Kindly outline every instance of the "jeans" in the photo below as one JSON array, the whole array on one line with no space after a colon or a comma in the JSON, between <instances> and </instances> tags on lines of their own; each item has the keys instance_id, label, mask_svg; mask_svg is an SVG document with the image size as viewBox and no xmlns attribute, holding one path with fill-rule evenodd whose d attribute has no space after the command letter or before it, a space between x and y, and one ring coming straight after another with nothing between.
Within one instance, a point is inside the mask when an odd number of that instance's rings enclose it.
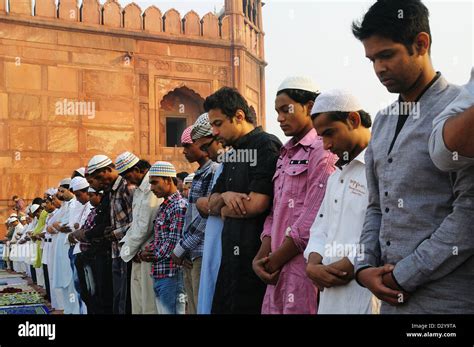
<instances>
[{"instance_id":1,"label":"jeans","mask_svg":"<svg viewBox=\"0 0 474 347\"><path fill-rule=\"evenodd\" d=\"M156 299L155 298L158 314L185 314L185 309L186 297L184 289L183 278L183 274L180 270L175 276L162 278L154 280L154 288Z\"/></svg>"},{"instance_id":2,"label":"jeans","mask_svg":"<svg viewBox=\"0 0 474 347\"><path fill-rule=\"evenodd\" d=\"M112 267L113 289L113 314L131 314L131 299L130 290L131 268L131 262L127 263L123 261L120 257L112 259Z\"/></svg>"}]
</instances>

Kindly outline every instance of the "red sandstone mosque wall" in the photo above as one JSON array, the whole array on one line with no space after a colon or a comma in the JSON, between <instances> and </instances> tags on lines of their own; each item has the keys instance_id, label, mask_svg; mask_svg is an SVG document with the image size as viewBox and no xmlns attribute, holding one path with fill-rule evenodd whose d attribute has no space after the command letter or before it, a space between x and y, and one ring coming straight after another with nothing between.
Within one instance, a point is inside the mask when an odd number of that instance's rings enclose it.
<instances>
[{"instance_id":1,"label":"red sandstone mosque wall","mask_svg":"<svg viewBox=\"0 0 474 347\"><path fill-rule=\"evenodd\" d=\"M109 155L113 160L121 152L129 150L152 162L160 159L173 162L179 171L193 171L194 167L185 161L180 147L167 147L166 126L168 117L182 118L189 126L200 115L204 98L223 86L234 86L240 90L255 110L259 125L265 125L264 72L265 65L260 1L243 0L226 0L221 14L208 13L201 18L192 10L183 16L173 8L163 13L153 6L143 10L132 2L123 8L114 0L102 3L97 0L84 0L80 8L75 0L61 0L57 8L54 0L8 0L0 0L0 218L5 219L10 212L11 198L14 194L28 200L41 195L49 187L57 186L60 179L70 175L74 169L85 165L93 155L101 153Z\"/></svg>"}]
</instances>

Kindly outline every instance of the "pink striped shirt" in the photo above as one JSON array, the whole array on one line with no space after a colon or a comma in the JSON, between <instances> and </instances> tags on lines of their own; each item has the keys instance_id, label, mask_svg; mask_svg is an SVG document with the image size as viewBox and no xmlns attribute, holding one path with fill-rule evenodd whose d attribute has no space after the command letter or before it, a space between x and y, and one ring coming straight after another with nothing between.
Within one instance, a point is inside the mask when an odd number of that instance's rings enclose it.
<instances>
[{"instance_id":1,"label":"pink striped shirt","mask_svg":"<svg viewBox=\"0 0 474 347\"><path fill-rule=\"evenodd\" d=\"M295 144L293 138L282 147L273 179L274 187L274 194L272 211L266 219L261 238L266 236L271 237L271 246L272 252L276 251L282 244L286 236L290 236L301 253L284 265L276 285L268 285L262 307L262 314L314 314L317 310L317 290L307 276L305 271L306 265L303 253L309 240L310 230L325 194L328 177L335 171L336 156L323 148L323 142L313 128L305 137Z\"/></svg>"}]
</instances>

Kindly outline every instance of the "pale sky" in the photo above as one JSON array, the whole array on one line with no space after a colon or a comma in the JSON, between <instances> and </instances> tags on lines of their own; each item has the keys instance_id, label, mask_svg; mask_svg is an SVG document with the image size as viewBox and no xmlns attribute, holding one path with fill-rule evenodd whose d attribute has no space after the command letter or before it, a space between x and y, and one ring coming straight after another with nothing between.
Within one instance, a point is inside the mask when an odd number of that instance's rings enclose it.
<instances>
[{"instance_id":1,"label":"pale sky","mask_svg":"<svg viewBox=\"0 0 474 347\"><path fill-rule=\"evenodd\" d=\"M266 101L267 131L275 134L284 141L287 139L280 130L274 109L274 100L278 86L285 77L293 75L302 75L311 77L322 89L344 88L352 91L373 116L381 108L395 100L397 96L389 93L376 77L370 62L365 56L362 44L354 38L351 32L352 21L361 17L375 0L367 1L325 1L313 0L299 1L267 0L263 9L263 29L265 33L265 58L268 63L266 70ZM471 68L474 64L474 9L473 0L457 1L448 1L424 0L430 12L430 22L433 40L432 57L435 69L442 72L449 81L456 84L465 84L469 78ZM194 10L201 16L208 12L221 9L225 1L176 0L172 1L150 0L135 0L142 10L153 4L164 12L174 6L183 16L188 10ZM129 4L129 0L120 0L122 5Z\"/></svg>"}]
</instances>

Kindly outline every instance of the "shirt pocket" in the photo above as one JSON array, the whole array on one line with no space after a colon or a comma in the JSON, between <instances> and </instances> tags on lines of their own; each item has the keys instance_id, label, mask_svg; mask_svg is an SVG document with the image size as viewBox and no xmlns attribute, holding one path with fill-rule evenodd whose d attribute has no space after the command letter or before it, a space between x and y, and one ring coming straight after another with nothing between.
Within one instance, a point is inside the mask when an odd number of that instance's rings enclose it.
<instances>
[{"instance_id":1,"label":"shirt pocket","mask_svg":"<svg viewBox=\"0 0 474 347\"><path fill-rule=\"evenodd\" d=\"M297 165L289 165L285 171L286 172L287 182L284 183L285 191L289 198L293 200L296 207L304 205L304 198L306 194L307 188L307 184L308 164L299 164Z\"/></svg>"}]
</instances>

